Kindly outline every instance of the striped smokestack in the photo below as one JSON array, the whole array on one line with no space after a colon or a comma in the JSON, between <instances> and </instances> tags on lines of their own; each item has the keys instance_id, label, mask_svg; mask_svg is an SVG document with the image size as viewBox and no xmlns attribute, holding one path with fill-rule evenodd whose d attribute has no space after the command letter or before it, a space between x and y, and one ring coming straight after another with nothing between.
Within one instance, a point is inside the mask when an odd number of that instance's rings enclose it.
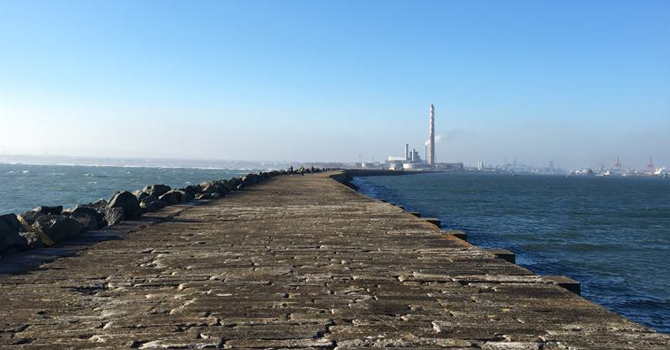
<instances>
[{"instance_id":1,"label":"striped smokestack","mask_svg":"<svg viewBox=\"0 0 670 350\"><path fill-rule=\"evenodd\" d=\"M434 125L434 108L433 104L431 104L430 109L430 140L429 157L428 162L431 166L435 164L435 146Z\"/></svg>"}]
</instances>

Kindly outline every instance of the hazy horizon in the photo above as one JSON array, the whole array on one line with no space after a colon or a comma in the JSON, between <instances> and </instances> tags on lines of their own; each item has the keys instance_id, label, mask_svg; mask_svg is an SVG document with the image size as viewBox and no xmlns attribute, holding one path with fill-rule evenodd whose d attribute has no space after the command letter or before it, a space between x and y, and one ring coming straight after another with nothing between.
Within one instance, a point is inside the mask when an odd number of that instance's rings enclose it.
<instances>
[{"instance_id":1,"label":"hazy horizon","mask_svg":"<svg viewBox=\"0 0 670 350\"><path fill-rule=\"evenodd\" d=\"M431 102L436 107L436 161L496 164L513 161L534 166L553 164L567 169L612 165L618 155L624 166L642 170L651 156L657 166L670 167L670 17L670 1L572 1L550 2L522 1L345 1L341 2L205 1L190 3L167 1L71 1L53 2L0 0L0 151L9 154L49 154L80 157L147 158L325 162L379 161L403 154L405 142L423 154Z\"/></svg>"}]
</instances>

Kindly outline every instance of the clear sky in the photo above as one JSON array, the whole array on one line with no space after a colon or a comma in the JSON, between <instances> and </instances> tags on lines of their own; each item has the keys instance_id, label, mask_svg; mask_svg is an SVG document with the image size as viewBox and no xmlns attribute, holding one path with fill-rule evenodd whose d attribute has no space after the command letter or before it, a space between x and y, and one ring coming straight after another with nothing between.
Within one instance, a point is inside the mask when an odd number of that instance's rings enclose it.
<instances>
[{"instance_id":1,"label":"clear sky","mask_svg":"<svg viewBox=\"0 0 670 350\"><path fill-rule=\"evenodd\" d=\"M502 163L517 158L520 163L546 165L550 160L565 167L611 165L618 154L625 166L643 168L650 155L658 165L670 165L670 0L594 1L414 1L64 1L0 0L0 147L7 152L97 156L267 160L330 161L380 160L390 155L402 155L405 142L423 152L423 143L428 137L428 114L430 102L436 105L437 161Z\"/></svg>"}]
</instances>

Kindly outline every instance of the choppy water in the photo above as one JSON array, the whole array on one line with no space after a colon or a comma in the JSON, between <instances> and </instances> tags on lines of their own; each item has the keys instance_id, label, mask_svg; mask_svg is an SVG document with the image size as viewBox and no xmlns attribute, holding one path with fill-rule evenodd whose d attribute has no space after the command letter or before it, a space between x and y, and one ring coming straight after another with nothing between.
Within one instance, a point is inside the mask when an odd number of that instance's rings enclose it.
<instances>
[{"instance_id":1,"label":"choppy water","mask_svg":"<svg viewBox=\"0 0 670 350\"><path fill-rule=\"evenodd\" d=\"M249 172L242 170L196 169L174 168L114 167L80 166L26 165L0 164L0 214L13 213L18 214L40 205L62 205L66 207L73 207L77 204L94 201L102 198L109 199L116 190L126 190L131 191L142 188L147 185L158 183L168 185L177 188L206 181L231 178Z\"/></svg>"},{"instance_id":2,"label":"choppy water","mask_svg":"<svg viewBox=\"0 0 670 350\"><path fill-rule=\"evenodd\" d=\"M353 181L364 194L403 205L406 209L442 219L443 227L466 230L470 242L478 246L506 248L516 253L517 263L539 274L566 275L582 283L582 296L635 321L670 334L670 180L648 178L600 178L544 176L520 176L462 173L432 174L359 178Z\"/></svg>"}]
</instances>

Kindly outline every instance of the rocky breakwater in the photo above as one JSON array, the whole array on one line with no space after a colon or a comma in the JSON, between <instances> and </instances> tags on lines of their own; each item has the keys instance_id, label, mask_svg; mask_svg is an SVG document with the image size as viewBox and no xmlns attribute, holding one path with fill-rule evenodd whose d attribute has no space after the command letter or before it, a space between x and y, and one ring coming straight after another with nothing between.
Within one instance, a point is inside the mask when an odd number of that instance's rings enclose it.
<instances>
[{"instance_id":1,"label":"rocky breakwater","mask_svg":"<svg viewBox=\"0 0 670 350\"><path fill-rule=\"evenodd\" d=\"M18 215L8 214L0 216L0 258L12 253L52 245L75 238L85 232L114 225L122 221L138 219L145 213L158 211L168 206L187 203L197 200L204 200L221 198L234 191L238 191L276 176L298 174L298 172L292 170L286 171L270 171L254 173L226 180L217 180L175 189L163 184L154 184L133 192L123 191L116 192L109 200L102 199L93 203L79 204L75 208L65 209L61 206L41 206ZM319 169L310 169L306 172L319 172Z\"/></svg>"}]
</instances>

